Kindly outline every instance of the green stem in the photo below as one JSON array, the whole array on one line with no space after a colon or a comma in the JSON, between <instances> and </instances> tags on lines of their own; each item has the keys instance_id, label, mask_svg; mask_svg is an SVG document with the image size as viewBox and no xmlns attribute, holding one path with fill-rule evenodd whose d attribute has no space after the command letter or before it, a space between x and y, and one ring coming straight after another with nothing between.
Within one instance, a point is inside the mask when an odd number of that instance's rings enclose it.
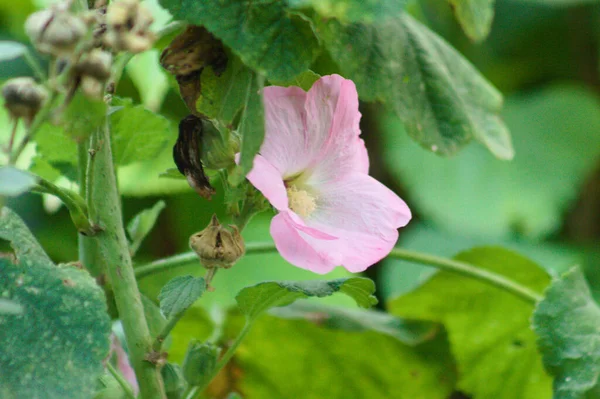
<instances>
[{"instance_id":1,"label":"green stem","mask_svg":"<svg viewBox=\"0 0 600 399\"><path fill-rule=\"evenodd\" d=\"M106 366L108 370L115 379L123 389L129 399L135 399L135 395L130 385L121 374L118 370L115 369L113 365L109 362L107 362Z\"/></svg>"},{"instance_id":2,"label":"green stem","mask_svg":"<svg viewBox=\"0 0 600 399\"><path fill-rule=\"evenodd\" d=\"M187 309L174 315L167 320L167 323L161 331L157 336L154 342L153 346L153 350L157 352L161 350L163 343L168 336L171 331L179 321L184 315Z\"/></svg>"},{"instance_id":3,"label":"green stem","mask_svg":"<svg viewBox=\"0 0 600 399\"><path fill-rule=\"evenodd\" d=\"M400 259L416 263L432 266L436 268L467 277L475 279L508 292L526 301L534 304L543 299L542 295L504 276L485 270L464 262L454 260L399 248L394 248L388 256L392 258Z\"/></svg>"},{"instance_id":4,"label":"green stem","mask_svg":"<svg viewBox=\"0 0 600 399\"><path fill-rule=\"evenodd\" d=\"M439 269L475 279L509 292L518 297L534 304L543 298L540 294L504 276L477 267L463 262L399 248L394 248L387 257L405 260L411 262L432 266ZM135 272L138 279L166 270L191 264L198 261L195 252L189 252L153 262L147 265L136 268ZM267 253L275 251L276 249L273 243L250 243L246 245L246 254L256 254Z\"/></svg>"},{"instance_id":5,"label":"green stem","mask_svg":"<svg viewBox=\"0 0 600 399\"><path fill-rule=\"evenodd\" d=\"M104 231L99 232L96 237L102 257L106 260L106 271L112 287L119 315L125 334L131 362L135 371L140 390L141 397L145 399L162 399L166 397L160 372L156 365L145 359L152 351L152 339L145 316L140 294L135 277L123 224L120 201L117 185L111 149L110 135L107 122L105 125L93 133L99 145L94 155L95 165L92 176L88 175L88 185L93 183L91 200L95 207L100 225Z\"/></svg>"},{"instance_id":6,"label":"green stem","mask_svg":"<svg viewBox=\"0 0 600 399\"><path fill-rule=\"evenodd\" d=\"M29 50L28 50L24 53L24 57L29 66L31 67L33 71L35 76L42 82L46 82L47 78L46 72L43 69L36 58L35 58Z\"/></svg>"},{"instance_id":7,"label":"green stem","mask_svg":"<svg viewBox=\"0 0 600 399\"><path fill-rule=\"evenodd\" d=\"M185 253L162 259L143 266L137 267L135 270L136 279L140 279L163 271L188 265L195 263L198 263L198 256L194 251ZM275 251L276 249L273 243L250 243L246 245L246 254L256 254L267 253Z\"/></svg>"}]
</instances>

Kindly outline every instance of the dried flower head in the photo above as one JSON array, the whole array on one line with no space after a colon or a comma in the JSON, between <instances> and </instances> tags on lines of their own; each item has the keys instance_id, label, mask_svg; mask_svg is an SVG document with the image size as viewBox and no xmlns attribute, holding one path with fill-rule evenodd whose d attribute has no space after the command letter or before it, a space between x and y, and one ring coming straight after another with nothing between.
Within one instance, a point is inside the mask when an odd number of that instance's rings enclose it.
<instances>
[{"instance_id":1,"label":"dried flower head","mask_svg":"<svg viewBox=\"0 0 600 399\"><path fill-rule=\"evenodd\" d=\"M105 51L98 49L94 49L83 56L81 60L74 69L74 73L77 78L80 79L80 85L83 92L87 97L98 98L102 97L105 82L110 76L112 59L112 55Z\"/></svg>"},{"instance_id":2,"label":"dried flower head","mask_svg":"<svg viewBox=\"0 0 600 399\"><path fill-rule=\"evenodd\" d=\"M149 10L144 7L136 0L119 0L111 2L107 9L106 20L106 26L107 30L104 39L105 43L116 51L128 51L134 53L143 52L151 47L155 39L154 33L150 31L150 27L153 22L153 18Z\"/></svg>"},{"instance_id":3,"label":"dried flower head","mask_svg":"<svg viewBox=\"0 0 600 399\"><path fill-rule=\"evenodd\" d=\"M190 237L190 248L195 251L202 263L207 268L216 268L214 267L229 268L245 253L245 248L243 240L239 231L236 226L230 225L227 228L221 225L216 215L213 215L210 224L203 230L195 234Z\"/></svg>"},{"instance_id":4,"label":"dried flower head","mask_svg":"<svg viewBox=\"0 0 600 399\"><path fill-rule=\"evenodd\" d=\"M11 117L16 119L23 118L29 125L47 98L47 91L40 85L36 84L32 78L26 77L21 77L8 80L2 88L2 96L4 99L4 105Z\"/></svg>"},{"instance_id":5,"label":"dried flower head","mask_svg":"<svg viewBox=\"0 0 600 399\"><path fill-rule=\"evenodd\" d=\"M87 31L86 23L80 18L65 10L57 8L50 8L52 9L41 10L30 15L25 24L25 30L31 41L38 50L43 53L58 57L69 54L74 50L76 46Z\"/></svg>"}]
</instances>

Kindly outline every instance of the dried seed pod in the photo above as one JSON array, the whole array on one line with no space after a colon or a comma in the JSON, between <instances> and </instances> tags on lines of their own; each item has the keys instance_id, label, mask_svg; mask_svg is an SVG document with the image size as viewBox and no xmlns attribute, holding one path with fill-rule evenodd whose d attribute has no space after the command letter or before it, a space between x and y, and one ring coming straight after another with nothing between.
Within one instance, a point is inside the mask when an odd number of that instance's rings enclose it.
<instances>
[{"instance_id":1,"label":"dried seed pod","mask_svg":"<svg viewBox=\"0 0 600 399\"><path fill-rule=\"evenodd\" d=\"M216 215L213 215L210 224L203 230L195 234L190 237L190 248L195 251L204 266L209 269L217 267L224 268L229 268L245 253L245 245L240 233L236 226L228 225L229 229L220 224Z\"/></svg>"},{"instance_id":2,"label":"dried seed pod","mask_svg":"<svg viewBox=\"0 0 600 399\"><path fill-rule=\"evenodd\" d=\"M55 9L46 9L34 13L30 15L25 24L25 30L34 45L40 52L57 57L70 54L87 31L86 23L80 18L72 14L65 10Z\"/></svg>"},{"instance_id":3,"label":"dried seed pod","mask_svg":"<svg viewBox=\"0 0 600 399\"><path fill-rule=\"evenodd\" d=\"M106 20L106 26L107 30L104 39L105 43L116 51L128 51L134 53L142 52L151 48L156 36L150 29L153 19L151 12L140 4L137 0L119 0L110 3L107 9Z\"/></svg>"},{"instance_id":4,"label":"dried seed pod","mask_svg":"<svg viewBox=\"0 0 600 399\"><path fill-rule=\"evenodd\" d=\"M179 135L176 143L173 149L173 157L179 171L182 174L186 177L189 184L198 194L205 198L209 199L215 192L204 172L201 160L200 144L203 131L203 124L201 119L193 115L189 115L180 122L179 127Z\"/></svg>"},{"instance_id":5,"label":"dried seed pod","mask_svg":"<svg viewBox=\"0 0 600 399\"><path fill-rule=\"evenodd\" d=\"M4 105L13 119L23 118L27 124L29 125L47 98L47 93L43 86L36 84L32 78L25 77L9 79L2 88L2 95L4 99Z\"/></svg>"},{"instance_id":6,"label":"dried seed pod","mask_svg":"<svg viewBox=\"0 0 600 399\"><path fill-rule=\"evenodd\" d=\"M105 81L110 77L112 60L112 56L109 52L98 49L92 49L89 53L85 54L75 68L77 74L91 77L101 82Z\"/></svg>"}]
</instances>

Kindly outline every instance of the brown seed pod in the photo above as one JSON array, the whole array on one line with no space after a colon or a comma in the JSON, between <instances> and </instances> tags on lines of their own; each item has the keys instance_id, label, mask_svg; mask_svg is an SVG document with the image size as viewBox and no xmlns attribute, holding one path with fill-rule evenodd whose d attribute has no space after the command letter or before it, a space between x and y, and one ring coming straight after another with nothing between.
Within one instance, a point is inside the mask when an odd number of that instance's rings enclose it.
<instances>
[{"instance_id":1,"label":"brown seed pod","mask_svg":"<svg viewBox=\"0 0 600 399\"><path fill-rule=\"evenodd\" d=\"M210 223L205 229L191 236L189 241L191 249L195 251L202 263L207 268L230 268L245 252L245 245L240 233L236 226L230 225L227 228L221 225L216 215L213 215Z\"/></svg>"}]
</instances>

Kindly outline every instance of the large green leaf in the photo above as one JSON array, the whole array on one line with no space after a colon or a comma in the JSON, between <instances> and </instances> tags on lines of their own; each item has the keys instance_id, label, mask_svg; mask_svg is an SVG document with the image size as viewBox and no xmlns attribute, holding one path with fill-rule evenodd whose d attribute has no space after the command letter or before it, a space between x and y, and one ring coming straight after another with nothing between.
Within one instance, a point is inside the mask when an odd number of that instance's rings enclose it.
<instances>
[{"instance_id":1,"label":"large green leaf","mask_svg":"<svg viewBox=\"0 0 600 399\"><path fill-rule=\"evenodd\" d=\"M344 293L354 299L359 306L367 308L376 304L378 300L372 295L376 289L373 281L366 278L355 277L326 281L321 280L303 281L290 281L266 282L242 289L236 297L238 305L244 315L250 319L254 319L263 312L274 307L289 305L299 299L311 297L326 297L338 292Z\"/></svg>"},{"instance_id":2,"label":"large green leaf","mask_svg":"<svg viewBox=\"0 0 600 399\"><path fill-rule=\"evenodd\" d=\"M494 16L494 0L449 0L450 3L458 20L466 34L472 39L476 41L482 40L489 34Z\"/></svg>"},{"instance_id":3,"label":"large green leaf","mask_svg":"<svg viewBox=\"0 0 600 399\"><path fill-rule=\"evenodd\" d=\"M62 399L66 397L87 399L92 396L97 378L103 374L102 362L108 354L109 348L110 320L106 311L106 304L103 291L86 271L70 266L54 266L18 217L5 207L0 216L0 237L11 241L17 257L17 264L6 258L0 258L0 291L4 297L17 302L24 309L21 314L0 314L0 341L2 345L0 352L0 367L2 374L0 381L0 397L8 399L27 398Z\"/></svg>"},{"instance_id":4,"label":"large green leaf","mask_svg":"<svg viewBox=\"0 0 600 399\"><path fill-rule=\"evenodd\" d=\"M286 0L287 4L292 8L296 8L300 9L309 7L314 9L320 16L327 18L334 18L344 23L353 22L357 22L372 23L392 17L400 15L402 12L406 3L406 0Z\"/></svg>"},{"instance_id":5,"label":"large green leaf","mask_svg":"<svg viewBox=\"0 0 600 399\"><path fill-rule=\"evenodd\" d=\"M267 78L287 80L309 68L319 50L319 42L309 21L302 15L289 11L282 1L223 0L219 1L175 0L161 0L160 2L175 18L185 20L193 24L205 26L209 31L219 38L239 56L243 62L261 74L265 74Z\"/></svg>"},{"instance_id":6,"label":"large green leaf","mask_svg":"<svg viewBox=\"0 0 600 399\"><path fill-rule=\"evenodd\" d=\"M453 390L456 376L455 367L446 341L443 336L416 347L406 346L394 338L371 331L351 332L319 328L318 323L278 319L274 317L266 317L257 321L236 352L233 372L229 372L229 390L243 392L246 399L272 398L327 399L371 399L376 398L419 399L447 399ZM226 328L226 336L231 336L240 329L241 318L236 318Z\"/></svg>"},{"instance_id":7,"label":"large green leaf","mask_svg":"<svg viewBox=\"0 0 600 399\"><path fill-rule=\"evenodd\" d=\"M534 313L532 324L534 331L539 335L538 343L543 356L544 363L549 372L554 376L554 399L579 399L587 392L593 389L598 389L598 379L600 375L600 309L591 296L590 290L580 269L573 268L550 286L546 292L544 300L539 303Z\"/></svg>"},{"instance_id":8,"label":"large green leaf","mask_svg":"<svg viewBox=\"0 0 600 399\"><path fill-rule=\"evenodd\" d=\"M386 164L409 191L412 206L427 219L448 230L466 235L509 238L514 232L536 238L551 234L562 225L563 213L575 199L581 185L600 157L600 103L594 94L587 90L572 86L555 86L530 95L510 97L503 116L512 131L517 155L511 163L500 162L476 146L469 147L452 159L442 159L422 150L404 137L401 124L394 118L380 117L384 142L383 147Z\"/></svg>"},{"instance_id":9,"label":"large green leaf","mask_svg":"<svg viewBox=\"0 0 600 399\"><path fill-rule=\"evenodd\" d=\"M458 365L458 389L477 398L512 399L547 399L551 397L551 379L545 372L536 345L534 332L529 329L529 321L533 306L513 295L479 281L446 272L440 272L416 290L389 303L392 313L402 317L443 323L447 331L452 350ZM483 247L458 254L457 259L503 275L533 290L541 291L549 282L548 275L536 264L510 251L498 248Z\"/></svg>"},{"instance_id":10,"label":"large green leaf","mask_svg":"<svg viewBox=\"0 0 600 399\"><path fill-rule=\"evenodd\" d=\"M502 106L502 96L471 64L441 38L406 13L398 17L389 19L375 25L356 24L345 26L333 19L319 20L318 27L326 46L346 77L355 81L361 99L369 101L383 101L402 119L409 134L424 147L434 152L445 155L452 154L474 138L481 142L498 158L510 159L514 156L509 133L498 115Z\"/></svg>"}]
</instances>

